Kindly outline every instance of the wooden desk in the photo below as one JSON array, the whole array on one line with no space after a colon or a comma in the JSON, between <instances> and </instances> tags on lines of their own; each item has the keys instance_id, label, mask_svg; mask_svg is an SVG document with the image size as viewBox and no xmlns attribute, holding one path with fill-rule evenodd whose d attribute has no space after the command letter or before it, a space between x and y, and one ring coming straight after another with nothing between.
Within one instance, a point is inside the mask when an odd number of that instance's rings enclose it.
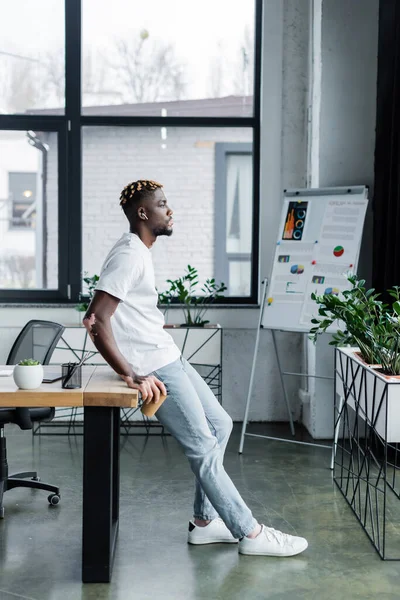
<instances>
[{"instance_id":1,"label":"wooden desk","mask_svg":"<svg viewBox=\"0 0 400 600\"><path fill-rule=\"evenodd\" d=\"M82 370L82 388L71 390L62 389L60 381L49 384L42 384L37 390L20 390L15 384L12 377L0 377L0 407L84 406L83 490L82 582L110 582L111 577L119 520L119 433L120 407L136 407L138 403L138 391L129 388L109 366L84 366ZM44 372L54 371L54 366L44 366ZM9 366L0 366L0 369L9 369Z\"/></svg>"}]
</instances>

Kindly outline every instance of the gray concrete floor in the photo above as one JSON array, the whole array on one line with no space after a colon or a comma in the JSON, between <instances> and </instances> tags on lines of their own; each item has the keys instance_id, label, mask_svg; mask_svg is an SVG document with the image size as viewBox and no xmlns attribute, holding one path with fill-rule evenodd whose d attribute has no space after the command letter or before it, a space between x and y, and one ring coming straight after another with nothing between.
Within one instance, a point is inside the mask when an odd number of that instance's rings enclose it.
<instances>
[{"instance_id":1,"label":"gray concrete floor","mask_svg":"<svg viewBox=\"0 0 400 600\"><path fill-rule=\"evenodd\" d=\"M0 522L0 600L79 600L83 599L152 600L270 600L399 599L400 563L381 561L333 482L327 450L247 437L243 456L237 455L240 427L235 427L226 456L225 467L259 521L290 533L297 533L309 539L309 549L297 557L281 559L238 555L236 545L188 546L186 542L188 520L191 516L193 478L185 459L172 437L124 437L122 441L120 530L112 582L108 584L82 584L80 580L81 530L82 437L34 437L9 425L7 432L10 473L35 467L43 480L60 485L63 500L58 507L49 507L45 492L16 489L5 494L5 520ZM266 431L266 426L253 425L252 432ZM281 435L279 428L273 428L274 434Z\"/></svg>"}]
</instances>

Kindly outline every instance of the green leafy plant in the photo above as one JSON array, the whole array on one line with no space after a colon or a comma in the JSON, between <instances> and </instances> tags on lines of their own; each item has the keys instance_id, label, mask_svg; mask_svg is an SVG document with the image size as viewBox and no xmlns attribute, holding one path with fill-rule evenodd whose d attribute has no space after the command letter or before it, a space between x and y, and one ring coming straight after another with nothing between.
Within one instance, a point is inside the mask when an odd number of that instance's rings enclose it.
<instances>
[{"instance_id":1,"label":"green leafy plant","mask_svg":"<svg viewBox=\"0 0 400 600\"><path fill-rule=\"evenodd\" d=\"M390 375L400 374L400 292L397 286L387 291L394 300L391 305L380 301L380 295L373 289L365 290L365 280L360 280L354 275L348 275L348 280L352 285L351 289L343 291L341 295L326 294L320 295L312 294L312 298L318 305L318 316L312 319L313 326L310 332L310 339L315 342L318 336L323 333L335 322L339 322L339 327L343 324L334 335L330 344L337 346L357 346L363 359L370 365L379 365L383 373Z\"/></svg>"},{"instance_id":2,"label":"green leafy plant","mask_svg":"<svg viewBox=\"0 0 400 600\"><path fill-rule=\"evenodd\" d=\"M80 293L80 300L85 300L75 307L80 312L86 312L91 301L93 297L95 288L100 277L96 274L90 277L86 271L84 274L83 282L86 284L87 289L87 293Z\"/></svg>"},{"instance_id":3,"label":"green leafy plant","mask_svg":"<svg viewBox=\"0 0 400 600\"><path fill-rule=\"evenodd\" d=\"M23 366L36 366L41 364L40 362L31 358L27 359L24 359L18 362L18 365Z\"/></svg>"},{"instance_id":4,"label":"green leafy plant","mask_svg":"<svg viewBox=\"0 0 400 600\"><path fill-rule=\"evenodd\" d=\"M196 268L188 265L184 275L176 280L167 279L167 283L171 284L167 291L158 294L159 304L163 304L167 306L167 311L173 301L175 301L182 306L185 318L185 325L190 326L203 326L210 322L204 319L204 315L212 303L217 299L223 296L223 292L228 289L222 281L219 285L214 278L208 279L201 288L201 294L197 296L196 291L198 284L198 272Z\"/></svg>"}]
</instances>

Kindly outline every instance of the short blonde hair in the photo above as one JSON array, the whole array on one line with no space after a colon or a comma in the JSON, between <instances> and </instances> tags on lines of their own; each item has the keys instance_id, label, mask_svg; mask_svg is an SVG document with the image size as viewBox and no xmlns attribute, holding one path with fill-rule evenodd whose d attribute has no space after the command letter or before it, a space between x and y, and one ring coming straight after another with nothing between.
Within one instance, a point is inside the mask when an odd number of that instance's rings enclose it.
<instances>
[{"instance_id":1,"label":"short blonde hair","mask_svg":"<svg viewBox=\"0 0 400 600\"><path fill-rule=\"evenodd\" d=\"M147 196L148 194L153 192L157 189L163 187L163 184L157 182L152 180L137 180L126 185L123 189L120 196L120 204L124 210L134 200L140 200Z\"/></svg>"}]
</instances>

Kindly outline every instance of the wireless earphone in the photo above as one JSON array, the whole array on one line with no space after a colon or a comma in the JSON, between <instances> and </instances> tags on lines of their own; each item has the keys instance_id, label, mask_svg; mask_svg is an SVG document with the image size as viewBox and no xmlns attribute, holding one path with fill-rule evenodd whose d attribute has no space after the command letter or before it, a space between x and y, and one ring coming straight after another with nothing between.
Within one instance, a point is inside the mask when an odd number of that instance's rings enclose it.
<instances>
[{"instance_id":1,"label":"wireless earphone","mask_svg":"<svg viewBox=\"0 0 400 600\"><path fill-rule=\"evenodd\" d=\"M147 220L148 220L148 218L146 214L145 213L141 213L141 217Z\"/></svg>"}]
</instances>

